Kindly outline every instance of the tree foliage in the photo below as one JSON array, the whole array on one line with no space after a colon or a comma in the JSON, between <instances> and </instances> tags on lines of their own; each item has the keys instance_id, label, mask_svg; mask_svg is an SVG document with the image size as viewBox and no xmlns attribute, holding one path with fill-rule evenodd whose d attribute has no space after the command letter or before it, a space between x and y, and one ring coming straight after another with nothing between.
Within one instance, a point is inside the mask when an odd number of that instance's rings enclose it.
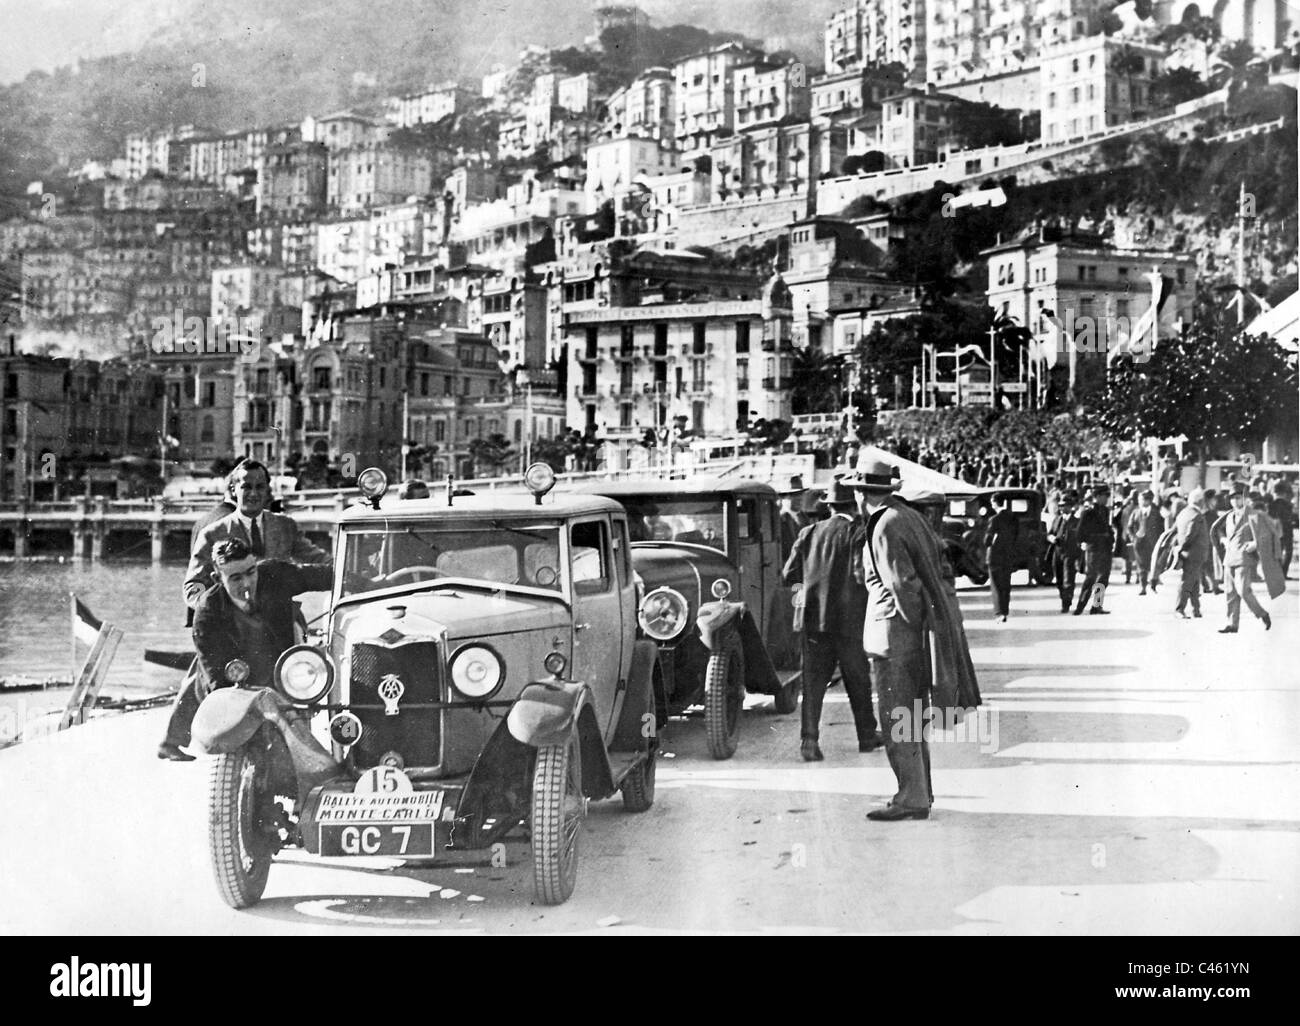
<instances>
[{"instance_id":1,"label":"tree foliage","mask_svg":"<svg viewBox=\"0 0 1300 1026\"><path fill-rule=\"evenodd\" d=\"M1112 366L1105 391L1098 399L1099 422L1116 436L1124 438L1185 436L1203 452L1219 439L1231 439L1243 444L1259 441L1275 430L1294 426L1300 411L1297 404L1297 377L1295 365L1270 337L1245 335L1223 315L1215 315L1206 309L1180 339L1161 340L1145 363L1122 358Z\"/></svg>"}]
</instances>

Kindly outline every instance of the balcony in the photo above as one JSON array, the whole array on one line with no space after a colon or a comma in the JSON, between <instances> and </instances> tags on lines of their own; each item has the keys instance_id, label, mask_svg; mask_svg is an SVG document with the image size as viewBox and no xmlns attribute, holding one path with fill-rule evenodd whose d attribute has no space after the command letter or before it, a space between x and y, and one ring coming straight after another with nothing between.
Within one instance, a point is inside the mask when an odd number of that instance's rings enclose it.
<instances>
[{"instance_id":1,"label":"balcony","mask_svg":"<svg viewBox=\"0 0 1300 1026\"><path fill-rule=\"evenodd\" d=\"M776 379L773 377L764 377L761 381L761 388L764 390L773 390L776 386Z\"/></svg>"},{"instance_id":2,"label":"balcony","mask_svg":"<svg viewBox=\"0 0 1300 1026\"><path fill-rule=\"evenodd\" d=\"M765 336L761 340L761 350L765 352L775 352L777 348L777 339L773 337Z\"/></svg>"}]
</instances>

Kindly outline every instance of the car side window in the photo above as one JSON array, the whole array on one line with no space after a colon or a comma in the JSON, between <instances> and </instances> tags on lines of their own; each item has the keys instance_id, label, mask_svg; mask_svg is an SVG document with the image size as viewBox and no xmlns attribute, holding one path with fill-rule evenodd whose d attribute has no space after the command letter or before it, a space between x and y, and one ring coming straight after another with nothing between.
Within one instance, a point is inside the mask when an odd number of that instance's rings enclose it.
<instances>
[{"instance_id":1,"label":"car side window","mask_svg":"<svg viewBox=\"0 0 1300 1026\"><path fill-rule=\"evenodd\" d=\"M606 523L602 521L586 521L573 524L571 528L570 541L572 561L572 577L576 593L581 594L596 594L608 591L610 584L609 550Z\"/></svg>"},{"instance_id":2,"label":"car side window","mask_svg":"<svg viewBox=\"0 0 1300 1026\"><path fill-rule=\"evenodd\" d=\"M737 511L739 528L738 533L741 541L760 541L763 536L762 524L759 514L759 503L753 499L743 499L738 502Z\"/></svg>"},{"instance_id":3,"label":"car side window","mask_svg":"<svg viewBox=\"0 0 1300 1026\"><path fill-rule=\"evenodd\" d=\"M614 558L619 588L625 587L630 578L630 569L629 565L630 553L627 521L617 520L614 524L613 544L614 550Z\"/></svg>"}]
</instances>

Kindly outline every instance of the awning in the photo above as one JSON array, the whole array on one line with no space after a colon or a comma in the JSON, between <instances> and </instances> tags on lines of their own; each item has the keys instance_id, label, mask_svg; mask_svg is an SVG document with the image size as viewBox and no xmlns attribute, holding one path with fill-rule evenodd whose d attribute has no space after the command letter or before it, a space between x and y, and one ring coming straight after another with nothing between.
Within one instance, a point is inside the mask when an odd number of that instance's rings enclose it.
<instances>
[{"instance_id":1,"label":"awning","mask_svg":"<svg viewBox=\"0 0 1300 1026\"><path fill-rule=\"evenodd\" d=\"M899 468L903 485L909 489L936 491L946 495L971 495L986 491L977 486L903 458L876 446L866 445L859 450L859 463L867 459L880 460Z\"/></svg>"},{"instance_id":2,"label":"awning","mask_svg":"<svg viewBox=\"0 0 1300 1026\"><path fill-rule=\"evenodd\" d=\"M1262 334L1271 337L1282 347L1293 352L1300 350L1300 292L1296 292L1271 309L1261 314L1248 324L1245 329L1245 334L1250 335Z\"/></svg>"}]
</instances>

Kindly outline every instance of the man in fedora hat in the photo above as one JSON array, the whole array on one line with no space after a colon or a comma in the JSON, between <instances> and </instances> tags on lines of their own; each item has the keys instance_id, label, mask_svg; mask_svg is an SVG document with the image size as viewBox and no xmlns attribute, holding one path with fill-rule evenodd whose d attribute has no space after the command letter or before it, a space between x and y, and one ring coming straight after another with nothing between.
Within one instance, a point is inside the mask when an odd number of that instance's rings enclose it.
<instances>
[{"instance_id":1,"label":"man in fedora hat","mask_svg":"<svg viewBox=\"0 0 1300 1026\"><path fill-rule=\"evenodd\" d=\"M801 755L805 761L820 761L824 758L819 746L819 727L824 695L838 664L853 714L860 752L869 752L883 746L872 706L870 670L861 642L868 592L861 580L862 528L854 519L855 501L853 492L838 479L832 482L823 501L831 516L801 530L781 573L784 584L802 587L802 604L795 604L795 629L802 632L802 680Z\"/></svg>"},{"instance_id":2,"label":"man in fedora hat","mask_svg":"<svg viewBox=\"0 0 1300 1026\"><path fill-rule=\"evenodd\" d=\"M811 522L802 507L802 500L807 498L807 490L803 484L802 475L797 474L790 477L786 486L778 487L782 557L787 559L798 533Z\"/></svg>"},{"instance_id":3,"label":"man in fedora hat","mask_svg":"<svg viewBox=\"0 0 1300 1026\"><path fill-rule=\"evenodd\" d=\"M1266 516L1252 508L1252 502L1264 500L1259 493L1249 493L1243 484L1235 482L1230 499L1232 508L1219 519L1212 530L1212 538L1222 539L1223 552L1222 567L1228 622L1219 633L1235 633L1239 630L1241 605L1243 601L1267 631L1271 626L1271 617L1253 594L1251 586L1261 572L1271 598L1278 598L1286 589L1279 562L1280 543Z\"/></svg>"},{"instance_id":4,"label":"man in fedora hat","mask_svg":"<svg viewBox=\"0 0 1300 1026\"><path fill-rule=\"evenodd\" d=\"M866 519L863 567L868 596L862 639L877 690L880 714L885 726L885 748L899 788L887 806L867 813L869 820L927 819L933 799L926 732L932 704L946 719L981 703L955 594L945 586L942 543L923 516L896 497L899 486L898 470L882 460L864 459L847 483L859 491L859 502Z\"/></svg>"},{"instance_id":5,"label":"man in fedora hat","mask_svg":"<svg viewBox=\"0 0 1300 1026\"><path fill-rule=\"evenodd\" d=\"M1078 536L1084 559L1084 577L1074 615L1080 615L1091 600L1090 615L1103 615L1109 612L1102 607L1110 575L1115 537L1108 508L1111 488L1103 482L1094 485L1092 491L1093 503L1080 515Z\"/></svg>"},{"instance_id":6,"label":"man in fedora hat","mask_svg":"<svg viewBox=\"0 0 1300 1026\"><path fill-rule=\"evenodd\" d=\"M1070 613L1075 588L1080 551L1078 542L1077 493L1071 489L1066 489L1058 498L1057 507L1047 530L1047 539L1050 546L1053 576L1056 583L1061 604L1061 614Z\"/></svg>"}]
</instances>

